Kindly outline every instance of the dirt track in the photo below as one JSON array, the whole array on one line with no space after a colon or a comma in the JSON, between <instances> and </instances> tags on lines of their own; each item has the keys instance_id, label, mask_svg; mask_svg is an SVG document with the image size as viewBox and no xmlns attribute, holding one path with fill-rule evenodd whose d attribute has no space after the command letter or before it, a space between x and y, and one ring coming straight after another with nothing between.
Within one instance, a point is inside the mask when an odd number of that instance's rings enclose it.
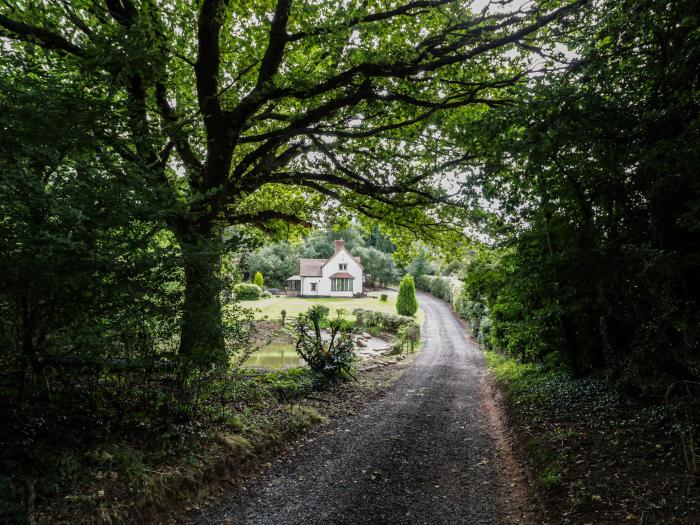
<instances>
[{"instance_id":1,"label":"dirt track","mask_svg":"<svg viewBox=\"0 0 700 525\"><path fill-rule=\"evenodd\" d=\"M244 490L238 491L220 505L208 508L195 517L193 523L274 524L380 524L387 523L426 524L489 524L514 523L506 514L504 483L499 473L501 465L482 400L483 359L479 350L466 336L462 326L447 304L422 293L418 299L426 314L423 349L413 364L384 397L351 418L341 419L316 436L302 443Z\"/></svg>"}]
</instances>

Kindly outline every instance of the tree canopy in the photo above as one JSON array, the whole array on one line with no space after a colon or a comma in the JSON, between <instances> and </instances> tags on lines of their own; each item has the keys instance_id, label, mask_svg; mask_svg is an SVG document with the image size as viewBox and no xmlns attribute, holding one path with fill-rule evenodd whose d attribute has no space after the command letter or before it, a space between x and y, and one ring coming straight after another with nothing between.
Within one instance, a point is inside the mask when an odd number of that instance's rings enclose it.
<instances>
[{"instance_id":1,"label":"tree canopy","mask_svg":"<svg viewBox=\"0 0 700 525\"><path fill-rule=\"evenodd\" d=\"M263 224L271 220L308 221L308 191L331 198L368 215L415 229L451 222L451 204L460 204L461 195L451 191L457 170L472 158L470 154L457 155L436 125L446 112L462 110L462 123L486 108L496 108L508 102L508 89L522 77L517 58L504 61L504 52L532 41L548 23L578 11L586 2L577 0L557 8L539 1L515 12L472 12L453 0L402 3L388 1L351 4L294 2L287 0L254 3L207 0L198 3L106 0L104 4L9 2L0 12L0 36L6 37L7 52L21 56L41 47L46 69L62 69L103 90L113 117L99 124L100 132L125 141L116 153L150 174L148 188L158 187L164 192L165 222L181 245L185 275L185 296L180 347L183 354L203 353L215 360L222 356L221 309L219 302L218 258L222 250L221 229L226 224Z\"/></svg>"}]
</instances>

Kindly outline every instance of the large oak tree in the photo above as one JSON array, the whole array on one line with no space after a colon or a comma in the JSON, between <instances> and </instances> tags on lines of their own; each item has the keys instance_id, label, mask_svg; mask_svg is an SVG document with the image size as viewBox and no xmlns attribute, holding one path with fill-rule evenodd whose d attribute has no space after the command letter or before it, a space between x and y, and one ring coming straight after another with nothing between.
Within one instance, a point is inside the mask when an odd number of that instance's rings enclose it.
<instances>
[{"instance_id":1,"label":"large oak tree","mask_svg":"<svg viewBox=\"0 0 700 525\"><path fill-rule=\"evenodd\" d=\"M317 192L371 216L413 226L444 221L445 208L460 202L458 174L470 160L469 154L455 154L448 141L449 130L439 128L446 115L460 112L464 117L450 122L469 122L469 114L508 103L508 89L524 76L517 50L529 50L543 28L555 19L575 13L587 2L528 2L524 8L470 10L469 2L450 0L375 0L360 2L270 0L203 0L199 2L138 0L3 2L0 8L0 31L5 52L35 53L37 46L45 51L46 67L76 68L103 86L109 86L118 126L104 131L128 140L131 146L120 151L125 160L153 173L152 181L169 191L167 226L181 245L186 282L180 352L203 365L224 354L217 274L222 247L221 232L226 225L304 219L303 192L288 192L291 187Z\"/></svg>"}]
</instances>

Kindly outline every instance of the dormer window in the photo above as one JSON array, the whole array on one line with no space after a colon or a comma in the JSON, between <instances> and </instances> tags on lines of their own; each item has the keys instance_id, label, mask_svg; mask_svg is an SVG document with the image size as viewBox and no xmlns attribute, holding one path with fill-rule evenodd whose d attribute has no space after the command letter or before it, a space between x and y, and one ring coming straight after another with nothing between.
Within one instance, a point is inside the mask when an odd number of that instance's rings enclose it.
<instances>
[{"instance_id":1,"label":"dormer window","mask_svg":"<svg viewBox=\"0 0 700 525\"><path fill-rule=\"evenodd\" d=\"M339 266L339 270L347 270L347 264L345 263L340 263Z\"/></svg>"}]
</instances>

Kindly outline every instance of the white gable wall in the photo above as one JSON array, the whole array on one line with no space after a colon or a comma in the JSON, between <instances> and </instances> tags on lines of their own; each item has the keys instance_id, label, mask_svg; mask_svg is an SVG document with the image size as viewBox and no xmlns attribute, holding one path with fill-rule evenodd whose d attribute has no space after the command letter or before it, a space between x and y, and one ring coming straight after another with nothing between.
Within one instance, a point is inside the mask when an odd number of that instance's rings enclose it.
<instances>
[{"instance_id":1,"label":"white gable wall","mask_svg":"<svg viewBox=\"0 0 700 525\"><path fill-rule=\"evenodd\" d=\"M318 276L306 276L302 278L302 290L301 295L306 296L311 296L324 295L320 291L322 277ZM316 290L312 290L314 284L316 284Z\"/></svg>"},{"instance_id":2,"label":"white gable wall","mask_svg":"<svg viewBox=\"0 0 700 525\"><path fill-rule=\"evenodd\" d=\"M319 279L318 289L319 289L318 295L329 296L351 297L355 294L362 293L363 287L363 270L359 263L355 260L347 249L343 248L329 259L322 269L323 278L304 278L309 280L314 279ZM346 272L350 274L354 277L352 291L331 291L331 280L330 276L339 272ZM340 270L339 264L347 264L347 270ZM309 292L310 296L314 292Z\"/></svg>"}]
</instances>

